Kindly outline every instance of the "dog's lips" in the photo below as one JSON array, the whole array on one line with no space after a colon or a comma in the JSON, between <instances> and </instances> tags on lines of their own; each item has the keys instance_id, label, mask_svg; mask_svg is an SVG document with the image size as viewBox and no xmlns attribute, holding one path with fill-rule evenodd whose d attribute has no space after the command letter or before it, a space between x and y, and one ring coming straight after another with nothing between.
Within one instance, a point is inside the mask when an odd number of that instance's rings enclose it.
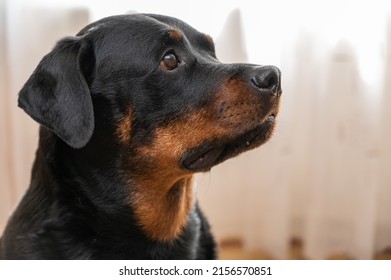
<instances>
[{"instance_id":1,"label":"dog's lips","mask_svg":"<svg viewBox=\"0 0 391 280\"><path fill-rule=\"evenodd\" d=\"M245 151L255 148L266 142L271 136L275 123L275 114L271 114L263 123L251 130L244 133L233 139L221 143L205 144L187 153L183 158L181 164L184 169L194 172L198 172L207 171L214 166Z\"/></svg>"},{"instance_id":2,"label":"dog's lips","mask_svg":"<svg viewBox=\"0 0 391 280\"><path fill-rule=\"evenodd\" d=\"M224 149L224 146L219 146L217 147L205 148L190 155L184 159L182 165L187 169L195 171L198 170L203 169L209 166L212 166L215 161L219 158L222 153Z\"/></svg>"}]
</instances>

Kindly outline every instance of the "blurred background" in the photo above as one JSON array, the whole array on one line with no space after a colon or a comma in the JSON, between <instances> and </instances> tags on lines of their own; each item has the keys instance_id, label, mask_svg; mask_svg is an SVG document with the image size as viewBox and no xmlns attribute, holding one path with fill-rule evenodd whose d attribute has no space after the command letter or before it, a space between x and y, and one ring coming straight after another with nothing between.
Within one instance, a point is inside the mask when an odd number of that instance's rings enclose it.
<instances>
[{"instance_id":1,"label":"blurred background","mask_svg":"<svg viewBox=\"0 0 391 280\"><path fill-rule=\"evenodd\" d=\"M246 62L277 65L282 71L283 103L277 131L270 142L258 149L221 164L210 172L198 176L199 198L221 247L222 258L269 258L280 259L301 258L316 259L339 258L360 259L389 258L391 254L391 15L391 2L374 0L362 1L295 1L285 0L165 1L137 0L118 1L58 0L1 0L0 5L0 233L8 217L27 188L38 137L38 125L17 107L17 94L40 60L54 45L59 38L74 34L88 23L109 15L137 12L159 13L178 17L201 31L209 34L215 39L217 55L222 62Z\"/></svg>"}]
</instances>

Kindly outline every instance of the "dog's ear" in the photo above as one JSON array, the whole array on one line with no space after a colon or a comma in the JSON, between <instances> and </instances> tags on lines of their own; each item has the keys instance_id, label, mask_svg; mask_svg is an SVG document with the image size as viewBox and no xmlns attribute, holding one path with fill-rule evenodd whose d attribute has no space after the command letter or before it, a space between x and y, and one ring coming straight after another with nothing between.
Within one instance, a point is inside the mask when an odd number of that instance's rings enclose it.
<instances>
[{"instance_id":1,"label":"dog's ear","mask_svg":"<svg viewBox=\"0 0 391 280\"><path fill-rule=\"evenodd\" d=\"M64 141L73 148L80 148L86 145L90 139L94 130L94 117L93 106L89 88L86 78L86 72L93 71L88 67L93 67L94 63L90 60L94 59L90 45L83 37L68 37L58 42L54 49L42 59L33 73L21 90L19 94L18 105L35 120L51 130Z\"/></svg>"}]
</instances>

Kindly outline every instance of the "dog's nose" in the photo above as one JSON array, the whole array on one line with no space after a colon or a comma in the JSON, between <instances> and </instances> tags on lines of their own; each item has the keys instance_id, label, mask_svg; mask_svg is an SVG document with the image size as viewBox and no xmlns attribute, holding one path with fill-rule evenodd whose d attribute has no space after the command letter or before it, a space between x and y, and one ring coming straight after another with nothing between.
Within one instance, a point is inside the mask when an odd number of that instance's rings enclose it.
<instances>
[{"instance_id":1,"label":"dog's nose","mask_svg":"<svg viewBox=\"0 0 391 280\"><path fill-rule=\"evenodd\" d=\"M280 79L281 75L280 71L277 67L273 66L262 66L256 68L253 73L253 76L251 80L252 82L260 91L262 93L268 94L273 96L280 95L281 93L281 84Z\"/></svg>"}]
</instances>

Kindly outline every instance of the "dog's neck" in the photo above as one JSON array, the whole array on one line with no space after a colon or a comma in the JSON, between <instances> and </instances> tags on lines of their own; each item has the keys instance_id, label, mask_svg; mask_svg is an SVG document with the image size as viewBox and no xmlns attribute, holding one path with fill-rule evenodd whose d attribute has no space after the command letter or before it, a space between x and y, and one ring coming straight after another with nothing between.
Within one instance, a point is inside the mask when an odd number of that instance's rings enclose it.
<instances>
[{"instance_id":1,"label":"dog's neck","mask_svg":"<svg viewBox=\"0 0 391 280\"><path fill-rule=\"evenodd\" d=\"M154 240L165 242L174 240L179 237L188 220L189 213L194 208L194 198L193 175L174 181L167 180L166 182L151 180L140 182L135 181L133 185L132 192L130 196L130 203L135 213L137 220L146 234Z\"/></svg>"},{"instance_id":2,"label":"dog's neck","mask_svg":"<svg viewBox=\"0 0 391 280\"><path fill-rule=\"evenodd\" d=\"M63 143L59 144L59 140L53 141L52 134L44 131L41 135L39 152L50 161L50 157L57 157L54 162L62 162L63 167L55 166L53 170L62 170L57 182L61 193L72 191L72 195L79 196L73 199L78 200L84 200L80 197L87 197L95 208L103 212L121 209L121 216L127 220L124 209L129 209L129 216L137 223L144 234L154 241L167 242L174 240L180 236L188 221L188 217L195 205L193 181L193 175L189 175L178 178L170 175L164 176L158 173L140 177L134 174L133 170L122 170L119 174L115 169L109 170L108 166L112 165L109 158L104 160L95 158L87 149L74 151L67 148ZM114 153L107 153L108 157L118 155ZM98 160L102 162L102 166L96 164Z\"/></svg>"}]
</instances>

